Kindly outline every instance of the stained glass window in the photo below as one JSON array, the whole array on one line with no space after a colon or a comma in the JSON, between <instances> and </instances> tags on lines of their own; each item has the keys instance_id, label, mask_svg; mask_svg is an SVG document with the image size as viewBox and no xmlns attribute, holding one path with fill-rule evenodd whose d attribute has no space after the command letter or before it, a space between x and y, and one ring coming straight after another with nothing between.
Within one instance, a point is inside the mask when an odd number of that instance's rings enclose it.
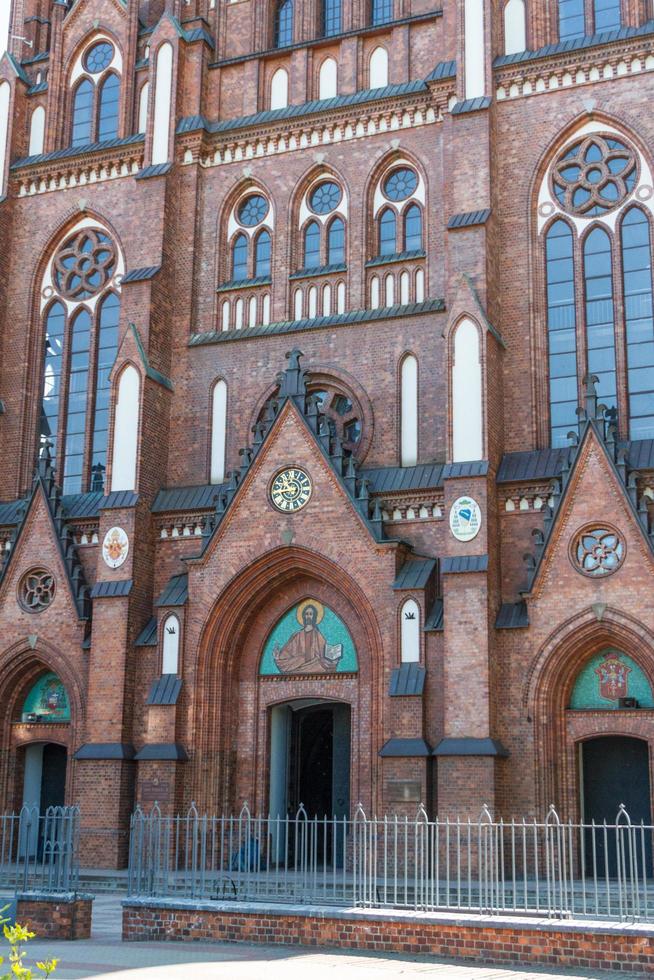
<instances>
[{"instance_id":1,"label":"stained glass window","mask_svg":"<svg viewBox=\"0 0 654 980\"><path fill-rule=\"evenodd\" d=\"M602 228L594 228L584 241L584 272L587 358L587 372L598 377L597 391L601 403L610 408L617 407L614 312L611 242L608 235Z\"/></svg>"},{"instance_id":2,"label":"stained glass window","mask_svg":"<svg viewBox=\"0 0 654 980\"><path fill-rule=\"evenodd\" d=\"M549 351L549 381L551 444L555 447L568 445L567 433L576 427L577 419L576 411L578 404L576 342L576 314L572 231L566 223L560 220L551 226L546 238L547 324Z\"/></svg>"}]
</instances>

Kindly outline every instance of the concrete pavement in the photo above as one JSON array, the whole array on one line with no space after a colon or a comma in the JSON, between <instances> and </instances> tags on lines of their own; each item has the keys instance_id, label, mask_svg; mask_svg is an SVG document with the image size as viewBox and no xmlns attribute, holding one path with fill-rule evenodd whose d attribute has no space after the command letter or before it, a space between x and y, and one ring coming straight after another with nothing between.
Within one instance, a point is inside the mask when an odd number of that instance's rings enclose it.
<instances>
[{"instance_id":1,"label":"concrete pavement","mask_svg":"<svg viewBox=\"0 0 654 980\"><path fill-rule=\"evenodd\" d=\"M28 965L47 957L57 957L60 961L54 980L81 980L85 978L110 978L114 980L278 980L338 980L345 971L349 980L389 980L393 977L447 980L545 980L566 977L570 980L597 980L598 974L594 972L547 971L530 968L505 968L476 966L424 957L407 957L277 946L189 943L122 943L120 936L121 913L120 895L98 895L95 901L92 938L88 941L43 944L35 940L29 947ZM600 980L627 980L628 974L601 973Z\"/></svg>"}]
</instances>

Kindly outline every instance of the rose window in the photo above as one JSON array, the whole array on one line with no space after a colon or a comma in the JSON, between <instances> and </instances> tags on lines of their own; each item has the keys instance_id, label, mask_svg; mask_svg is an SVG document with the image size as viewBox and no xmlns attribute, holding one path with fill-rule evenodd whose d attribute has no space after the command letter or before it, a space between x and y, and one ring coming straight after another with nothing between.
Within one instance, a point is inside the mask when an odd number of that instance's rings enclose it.
<instances>
[{"instance_id":1,"label":"rose window","mask_svg":"<svg viewBox=\"0 0 654 980\"><path fill-rule=\"evenodd\" d=\"M551 179L553 192L562 208L570 213L588 217L604 214L622 204L635 187L638 176L638 163L635 153L623 143L613 138L594 134L565 151L554 166Z\"/></svg>"},{"instance_id":2,"label":"rose window","mask_svg":"<svg viewBox=\"0 0 654 980\"><path fill-rule=\"evenodd\" d=\"M332 436L340 436L345 453L355 453L362 436L362 425L359 413L352 400L345 394L330 389L320 388L322 389L309 391L316 398L319 411L325 415L331 432Z\"/></svg>"},{"instance_id":3,"label":"rose window","mask_svg":"<svg viewBox=\"0 0 654 980\"><path fill-rule=\"evenodd\" d=\"M262 195L256 194L250 196L239 206L238 213L238 219L241 224L246 227L254 227L264 220L270 208L267 201Z\"/></svg>"},{"instance_id":4,"label":"rose window","mask_svg":"<svg viewBox=\"0 0 654 980\"><path fill-rule=\"evenodd\" d=\"M337 207L341 200L342 194L340 187L335 183L331 181L327 181L322 183L312 191L310 198L310 206L314 213L321 214L326 214L332 211Z\"/></svg>"},{"instance_id":5,"label":"rose window","mask_svg":"<svg viewBox=\"0 0 654 980\"><path fill-rule=\"evenodd\" d=\"M574 545L573 555L579 571L594 578L609 575L620 567L624 558L624 545L619 536L615 531L605 528L591 528L580 533Z\"/></svg>"},{"instance_id":6,"label":"rose window","mask_svg":"<svg viewBox=\"0 0 654 980\"><path fill-rule=\"evenodd\" d=\"M87 71L92 74L97 74L103 71L111 64L114 54L113 46L107 42L101 41L90 48L85 57L84 64Z\"/></svg>"},{"instance_id":7,"label":"rose window","mask_svg":"<svg viewBox=\"0 0 654 980\"><path fill-rule=\"evenodd\" d=\"M54 261L54 279L59 292L68 299L79 301L91 298L105 288L113 276L115 271L117 258L115 246L109 237L100 231L85 229L66 241L56 254Z\"/></svg>"},{"instance_id":8,"label":"rose window","mask_svg":"<svg viewBox=\"0 0 654 980\"><path fill-rule=\"evenodd\" d=\"M405 200L415 193L418 185L418 178L415 172L409 168L403 167L395 170L388 176L384 183L383 188L384 194L390 201L397 202Z\"/></svg>"},{"instance_id":9,"label":"rose window","mask_svg":"<svg viewBox=\"0 0 654 980\"><path fill-rule=\"evenodd\" d=\"M19 598L22 606L27 612L37 613L43 611L52 603L55 593L55 583L54 576L49 572L43 569L33 569L24 576L19 587Z\"/></svg>"}]
</instances>

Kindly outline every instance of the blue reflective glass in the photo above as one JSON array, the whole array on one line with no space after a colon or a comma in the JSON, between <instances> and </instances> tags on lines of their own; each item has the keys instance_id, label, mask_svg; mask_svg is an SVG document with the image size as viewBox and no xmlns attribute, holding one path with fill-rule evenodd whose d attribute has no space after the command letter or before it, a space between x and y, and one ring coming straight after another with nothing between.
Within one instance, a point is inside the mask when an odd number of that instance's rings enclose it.
<instances>
[{"instance_id":1,"label":"blue reflective glass","mask_svg":"<svg viewBox=\"0 0 654 980\"><path fill-rule=\"evenodd\" d=\"M621 25L621 0L594 0L594 29L596 33L619 29Z\"/></svg>"},{"instance_id":2,"label":"blue reflective glass","mask_svg":"<svg viewBox=\"0 0 654 980\"><path fill-rule=\"evenodd\" d=\"M268 231L264 230L257 237L255 249L255 277L270 277L271 273L271 238Z\"/></svg>"},{"instance_id":3,"label":"blue reflective glass","mask_svg":"<svg viewBox=\"0 0 654 980\"><path fill-rule=\"evenodd\" d=\"M379 221L379 256L385 256L395 254L397 250L396 245L396 217L395 212L388 208L382 212Z\"/></svg>"},{"instance_id":4,"label":"blue reflective glass","mask_svg":"<svg viewBox=\"0 0 654 980\"><path fill-rule=\"evenodd\" d=\"M420 208L416 205L410 205L407 209L404 215L404 249L408 251L421 250L423 247L422 232L422 214Z\"/></svg>"},{"instance_id":5,"label":"blue reflective glass","mask_svg":"<svg viewBox=\"0 0 654 980\"><path fill-rule=\"evenodd\" d=\"M282 0L277 9L275 29L275 47L281 47L292 44L293 40L293 0Z\"/></svg>"},{"instance_id":6,"label":"blue reflective glass","mask_svg":"<svg viewBox=\"0 0 654 980\"><path fill-rule=\"evenodd\" d=\"M114 55L114 48L109 42L101 41L89 48L84 58L84 66L89 73L96 74L104 70L110 65Z\"/></svg>"},{"instance_id":7,"label":"blue reflective glass","mask_svg":"<svg viewBox=\"0 0 654 980\"><path fill-rule=\"evenodd\" d=\"M341 0L323 0L323 32L324 36L332 36L341 32Z\"/></svg>"},{"instance_id":8,"label":"blue reflective glass","mask_svg":"<svg viewBox=\"0 0 654 980\"><path fill-rule=\"evenodd\" d=\"M104 489L104 473L106 473L109 418L110 384L109 375L115 361L117 352L120 311L120 299L113 293L107 296L100 307L98 324L97 359L97 372L96 376L91 465L92 473L92 489L99 490ZM138 420L134 418L134 424L138 425Z\"/></svg>"},{"instance_id":9,"label":"blue reflective glass","mask_svg":"<svg viewBox=\"0 0 654 980\"><path fill-rule=\"evenodd\" d=\"M395 170L385 179L383 190L385 195L390 201L399 202L405 200L415 193L418 185L418 179L416 174L413 170L403 167Z\"/></svg>"},{"instance_id":10,"label":"blue reflective glass","mask_svg":"<svg viewBox=\"0 0 654 980\"><path fill-rule=\"evenodd\" d=\"M584 0L559 0L559 40L562 41L584 36L585 32Z\"/></svg>"},{"instance_id":11,"label":"blue reflective glass","mask_svg":"<svg viewBox=\"0 0 654 980\"><path fill-rule=\"evenodd\" d=\"M345 263L345 229L344 222L339 218L335 218L330 224L328 232L328 252L327 261L329 265L341 265Z\"/></svg>"},{"instance_id":12,"label":"blue reflective glass","mask_svg":"<svg viewBox=\"0 0 654 980\"><path fill-rule=\"evenodd\" d=\"M623 278L629 401L629 435L632 440L654 438L654 409L651 405L654 394L654 319L653 315L651 249L649 220L639 208L633 208L625 215L621 231L622 256L624 273Z\"/></svg>"},{"instance_id":13,"label":"blue reflective glass","mask_svg":"<svg viewBox=\"0 0 654 980\"><path fill-rule=\"evenodd\" d=\"M312 191L310 198L310 206L313 211L318 214L327 214L336 208L341 200L342 194L340 187L332 181L325 181Z\"/></svg>"},{"instance_id":14,"label":"blue reflective glass","mask_svg":"<svg viewBox=\"0 0 654 980\"><path fill-rule=\"evenodd\" d=\"M586 238L583 246L586 328L587 372L598 376L597 390L600 401L609 408L617 408L613 285L611 243L608 235L603 229L595 228Z\"/></svg>"},{"instance_id":15,"label":"blue reflective glass","mask_svg":"<svg viewBox=\"0 0 654 980\"><path fill-rule=\"evenodd\" d=\"M316 221L312 221L307 225L304 235L304 268L314 268L319 267L321 263L320 254L320 229Z\"/></svg>"},{"instance_id":16,"label":"blue reflective glass","mask_svg":"<svg viewBox=\"0 0 654 980\"><path fill-rule=\"evenodd\" d=\"M64 307L60 303L55 303L48 312L45 323L45 338L41 433L45 437L52 443L51 456L55 457L60 403L64 336L65 332L66 316Z\"/></svg>"},{"instance_id":17,"label":"blue reflective glass","mask_svg":"<svg viewBox=\"0 0 654 980\"><path fill-rule=\"evenodd\" d=\"M254 227L264 220L268 212L269 208L268 202L262 195L254 194L241 203L238 209L238 219L241 224L246 227Z\"/></svg>"},{"instance_id":18,"label":"blue reflective glass","mask_svg":"<svg viewBox=\"0 0 654 980\"><path fill-rule=\"evenodd\" d=\"M85 145L92 142L93 122L93 105L94 89L93 84L86 78L80 83L75 92L73 104L72 123L72 138L71 143L73 147Z\"/></svg>"},{"instance_id":19,"label":"blue reflective glass","mask_svg":"<svg viewBox=\"0 0 654 980\"><path fill-rule=\"evenodd\" d=\"M72 325L71 342L72 355L69 376L69 388L66 421L66 428L63 493L78 493L82 491L84 452L89 381L90 346L92 322L89 312L82 309L75 318Z\"/></svg>"},{"instance_id":20,"label":"blue reflective glass","mask_svg":"<svg viewBox=\"0 0 654 980\"><path fill-rule=\"evenodd\" d=\"M577 387L576 338L576 314L574 288L573 242L572 232L564 221L556 221L547 233L546 248L547 316L549 355L549 382L551 446L567 446L567 433L576 426L576 411L578 403Z\"/></svg>"},{"instance_id":21,"label":"blue reflective glass","mask_svg":"<svg viewBox=\"0 0 654 980\"><path fill-rule=\"evenodd\" d=\"M99 95L99 107L98 136L99 140L116 138L118 134L120 94L120 81L117 75L109 74L100 86Z\"/></svg>"},{"instance_id":22,"label":"blue reflective glass","mask_svg":"<svg viewBox=\"0 0 654 980\"><path fill-rule=\"evenodd\" d=\"M371 21L373 25L383 24L391 21L393 16L392 5L392 0L372 0L371 11Z\"/></svg>"},{"instance_id":23,"label":"blue reflective glass","mask_svg":"<svg viewBox=\"0 0 654 980\"><path fill-rule=\"evenodd\" d=\"M232 278L237 281L246 279L248 276L248 242L245 235L239 233L234 240L232 252Z\"/></svg>"}]
</instances>

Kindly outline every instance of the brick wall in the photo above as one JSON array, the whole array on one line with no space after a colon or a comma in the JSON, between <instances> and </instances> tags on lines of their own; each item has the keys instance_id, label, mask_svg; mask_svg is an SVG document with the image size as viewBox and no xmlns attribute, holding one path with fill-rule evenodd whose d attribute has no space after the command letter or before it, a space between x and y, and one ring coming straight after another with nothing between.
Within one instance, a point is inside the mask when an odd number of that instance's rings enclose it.
<instances>
[{"instance_id":1,"label":"brick wall","mask_svg":"<svg viewBox=\"0 0 654 980\"><path fill-rule=\"evenodd\" d=\"M373 913L330 914L329 910L322 909L320 915L246 911L241 908L212 910L208 908L158 907L126 903L123 910L123 940L128 941L220 941L333 947L410 955L418 954L504 965L529 964L560 968L621 971L648 974L654 969L654 932L647 930L632 931L625 927L603 928L596 923L584 928L522 921L475 920L471 917L401 916L377 916Z\"/></svg>"},{"instance_id":2,"label":"brick wall","mask_svg":"<svg viewBox=\"0 0 654 980\"><path fill-rule=\"evenodd\" d=\"M69 896L45 896L39 897L30 893L18 894L17 903L16 921L36 934L39 940L78 940L90 938L93 900L92 896L73 895Z\"/></svg>"}]
</instances>

